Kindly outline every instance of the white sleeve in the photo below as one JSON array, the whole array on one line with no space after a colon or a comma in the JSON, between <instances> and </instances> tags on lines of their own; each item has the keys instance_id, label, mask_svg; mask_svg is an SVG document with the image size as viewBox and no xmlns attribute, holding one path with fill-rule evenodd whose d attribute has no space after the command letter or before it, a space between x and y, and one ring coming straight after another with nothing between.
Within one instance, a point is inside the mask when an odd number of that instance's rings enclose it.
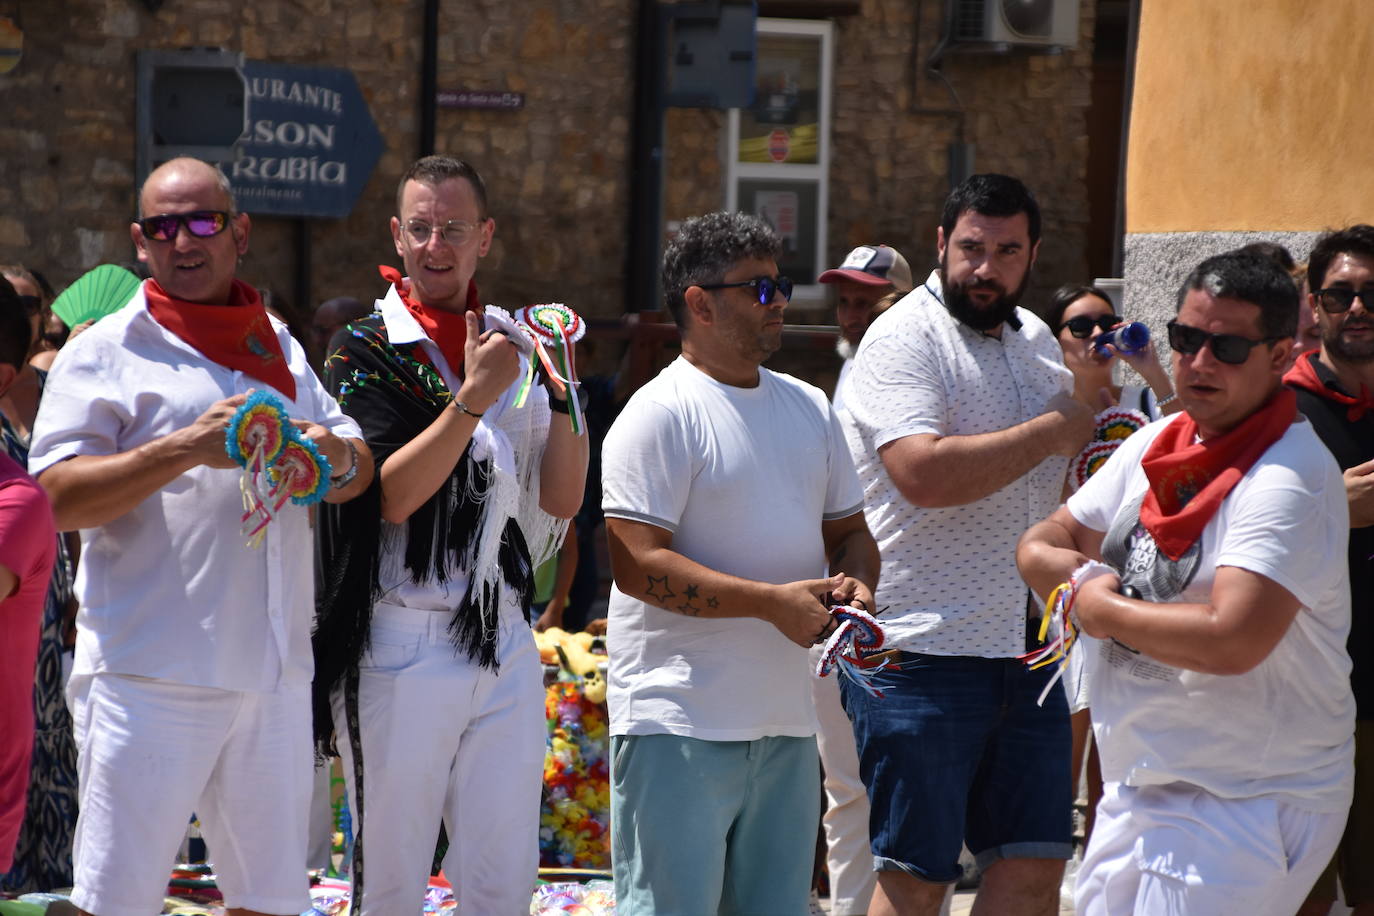
<instances>
[{"instance_id":1,"label":"white sleeve","mask_svg":"<svg viewBox=\"0 0 1374 916\"><path fill-rule=\"evenodd\" d=\"M865 345L858 355L845 392L845 407L876 448L910 435L923 434L945 435L949 427L949 396L936 354L929 352L931 341L911 333L908 321L902 321Z\"/></svg>"},{"instance_id":2,"label":"white sleeve","mask_svg":"<svg viewBox=\"0 0 1374 916\"><path fill-rule=\"evenodd\" d=\"M49 373L34 426L28 468L33 476L62 461L76 456L93 455L100 456L117 454L120 450L120 434L131 418L130 406L123 402L113 376L104 367L110 363L103 357L110 344L104 340L83 335L69 343Z\"/></svg>"},{"instance_id":3,"label":"white sleeve","mask_svg":"<svg viewBox=\"0 0 1374 916\"><path fill-rule=\"evenodd\" d=\"M609 430L603 445L602 464L603 510L607 516L645 522L675 533L687 502L695 470L693 453L686 442L681 420L664 405L649 398L637 396L631 399Z\"/></svg>"},{"instance_id":4,"label":"white sleeve","mask_svg":"<svg viewBox=\"0 0 1374 916\"><path fill-rule=\"evenodd\" d=\"M1319 590L1331 581L1332 558L1337 558L1342 565L1346 563L1349 533L1348 505L1341 485L1341 499L1322 498L1325 494L1314 494L1292 469L1271 464L1262 469L1263 477L1253 480L1228 516L1216 564L1241 568L1269 578L1288 590L1306 607L1317 606Z\"/></svg>"},{"instance_id":5,"label":"white sleeve","mask_svg":"<svg viewBox=\"0 0 1374 916\"><path fill-rule=\"evenodd\" d=\"M828 410L829 447L828 457L829 471L823 514L824 520L833 520L847 517L863 510L864 506L864 494L835 409L831 406Z\"/></svg>"}]
</instances>

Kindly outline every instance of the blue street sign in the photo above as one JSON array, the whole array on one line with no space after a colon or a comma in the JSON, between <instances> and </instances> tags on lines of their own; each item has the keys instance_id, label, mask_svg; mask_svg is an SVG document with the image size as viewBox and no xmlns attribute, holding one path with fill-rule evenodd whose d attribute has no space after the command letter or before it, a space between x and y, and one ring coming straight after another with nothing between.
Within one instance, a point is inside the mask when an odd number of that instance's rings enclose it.
<instances>
[{"instance_id":1,"label":"blue street sign","mask_svg":"<svg viewBox=\"0 0 1374 916\"><path fill-rule=\"evenodd\" d=\"M383 142L352 72L348 69L303 67L246 60L242 68L248 90L248 132L240 142L241 156L225 167L241 209L250 214L341 219L350 213L383 150Z\"/></svg>"}]
</instances>

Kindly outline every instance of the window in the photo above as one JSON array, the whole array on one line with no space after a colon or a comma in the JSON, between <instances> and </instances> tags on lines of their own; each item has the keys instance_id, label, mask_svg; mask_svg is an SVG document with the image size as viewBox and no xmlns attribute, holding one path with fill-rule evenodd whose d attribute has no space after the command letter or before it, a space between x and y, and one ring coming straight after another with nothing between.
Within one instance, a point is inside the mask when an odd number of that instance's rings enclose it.
<instances>
[{"instance_id":1,"label":"window","mask_svg":"<svg viewBox=\"0 0 1374 916\"><path fill-rule=\"evenodd\" d=\"M782 238L784 249L779 258L779 270L798 284L793 300L823 301L825 289L814 281L823 270L826 236L833 30L829 22L759 18L757 26L756 91L752 109L731 109L728 121L727 208L756 213L768 221Z\"/></svg>"}]
</instances>

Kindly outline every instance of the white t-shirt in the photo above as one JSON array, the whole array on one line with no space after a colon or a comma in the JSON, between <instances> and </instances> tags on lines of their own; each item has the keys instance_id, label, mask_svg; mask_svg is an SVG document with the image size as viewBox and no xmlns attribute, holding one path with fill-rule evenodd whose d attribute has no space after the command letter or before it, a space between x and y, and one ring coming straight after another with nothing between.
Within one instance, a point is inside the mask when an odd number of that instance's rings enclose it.
<instances>
[{"instance_id":1,"label":"white t-shirt","mask_svg":"<svg viewBox=\"0 0 1374 916\"><path fill-rule=\"evenodd\" d=\"M1072 374L1063 366L1060 344L1040 318L1017 308L1020 330L1004 324L1000 340L975 331L952 317L941 302L938 272L879 317L866 332L846 384L841 422L865 493L866 519L883 555L878 601L889 645L915 652L948 656L1009 657L1025 652L1027 590L1014 565L1015 546L1023 531L1058 508L1068 459L1053 455L1009 485L973 503L945 508L918 508L900 494L879 457L880 447L910 435L966 436L1003 430L1042 415L1053 396L1072 389Z\"/></svg>"},{"instance_id":2,"label":"white t-shirt","mask_svg":"<svg viewBox=\"0 0 1374 916\"><path fill-rule=\"evenodd\" d=\"M863 498L837 421L822 391L788 376L761 369L757 388L741 388L719 383L680 357L632 397L606 437L603 454L604 509L606 516L650 523L673 533L671 549L709 568L751 580L776 583L819 578L827 565L821 523L859 513ZM807 736L817 730L809 685L809 654L768 623L754 618L709 619L666 610L628 596L615 587L610 598L608 699L612 735L667 733L709 740L752 740L767 736ZM687 583L669 582L676 601L691 602Z\"/></svg>"},{"instance_id":3,"label":"white t-shirt","mask_svg":"<svg viewBox=\"0 0 1374 916\"><path fill-rule=\"evenodd\" d=\"M314 612L313 540L307 508L287 503L268 527L261 547L247 547L241 528L240 470L198 466L183 474L114 521L81 532L83 548L75 586L80 602L74 674L114 673L160 678L186 684L236 690L275 690L279 684L309 684L314 669L309 634ZM104 318L64 347L53 365L35 425L29 468L35 475L69 457L116 455L190 425L215 402L251 389L271 389L292 418L313 420L340 436L361 439L359 427L341 412L311 369L303 350L280 321L271 320L297 386L295 399L244 373L213 363L157 322L148 312L142 289L126 307Z\"/></svg>"},{"instance_id":4,"label":"white t-shirt","mask_svg":"<svg viewBox=\"0 0 1374 916\"><path fill-rule=\"evenodd\" d=\"M1208 604L1217 566L1233 566L1261 574L1289 590L1303 605L1272 654L1245 675L1219 676L1171 667L1107 638L1086 661L1093 673L1091 706L1105 780L1139 786L1186 782L1223 798L1277 797L1310 810L1336 813L1348 805L1352 781L1354 707L1346 642L1351 614L1346 549L1349 525L1345 488L1338 466L1305 419L1297 421L1245 474L1204 529L1201 539L1175 564L1156 551L1153 540L1138 525L1139 504L1149 484L1139 461L1149 445L1181 413L1134 434L1066 504L1077 521L1094 530L1108 532L1102 553L1147 600Z\"/></svg>"}]
</instances>

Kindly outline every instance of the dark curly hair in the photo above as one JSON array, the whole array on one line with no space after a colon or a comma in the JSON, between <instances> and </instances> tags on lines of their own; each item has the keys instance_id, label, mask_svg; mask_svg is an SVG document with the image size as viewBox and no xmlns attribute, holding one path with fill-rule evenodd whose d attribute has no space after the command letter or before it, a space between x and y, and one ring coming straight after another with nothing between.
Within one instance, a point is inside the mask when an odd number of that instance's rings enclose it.
<instances>
[{"instance_id":1,"label":"dark curly hair","mask_svg":"<svg viewBox=\"0 0 1374 916\"><path fill-rule=\"evenodd\" d=\"M689 286L718 283L738 261L755 258L762 259L775 258L781 250L781 242L771 227L759 217L747 213L719 211L685 220L665 251L661 275L665 302L679 328L686 327L685 291Z\"/></svg>"}]
</instances>

